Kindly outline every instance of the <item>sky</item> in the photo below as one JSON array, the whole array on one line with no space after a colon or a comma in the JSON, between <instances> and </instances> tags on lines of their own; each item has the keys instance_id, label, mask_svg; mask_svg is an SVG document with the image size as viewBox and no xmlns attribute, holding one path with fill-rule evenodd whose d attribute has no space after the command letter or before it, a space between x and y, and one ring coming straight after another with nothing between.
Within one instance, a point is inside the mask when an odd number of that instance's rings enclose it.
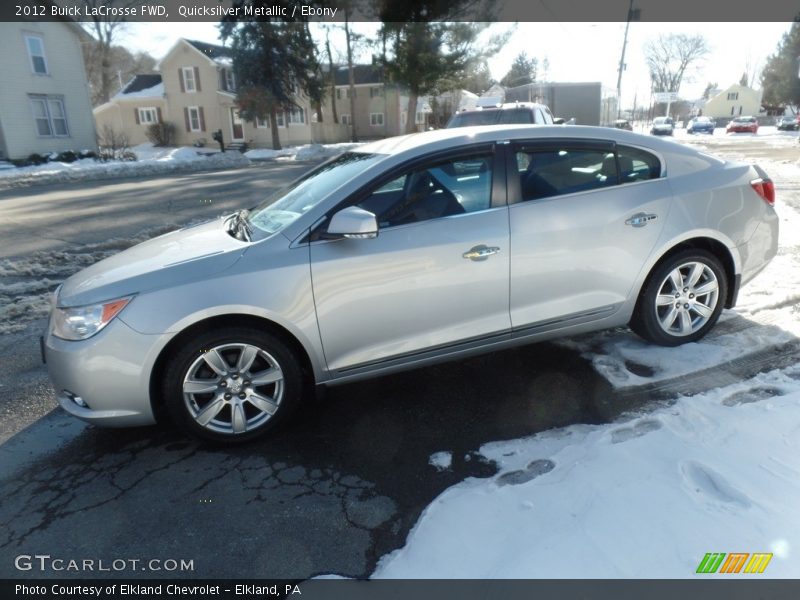
<instances>
[{"instance_id":1,"label":"sky","mask_svg":"<svg viewBox=\"0 0 800 600\"><path fill-rule=\"evenodd\" d=\"M631 108L635 100L637 105L650 104L650 82L643 56L643 48L646 42L664 33L704 34L711 47L711 55L685 78L681 91L682 97L692 100L700 97L707 83L717 83L721 89L738 82L747 65L763 65L768 55L774 53L782 36L790 27L791 23L660 23L632 22L629 29L622 85L623 108ZM546 78L553 81L598 81L615 90L626 23L595 23L557 22L553 23L495 23L485 32L486 36L508 32L512 32L503 49L488 61L493 78L500 80L507 71L516 56L523 51L542 61L546 56L551 64ZM131 23L123 41L129 49L147 51L158 59L166 53L179 36L214 43L221 43L214 23L183 23ZM378 27L377 23L354 23L354 29L373 39ZM344 54L343 34L337 30L331 35L335 53ZM369 63L372 50L364 49L359 60ZM316 35L322 40L325 35L318 31Z\"/></svg>"}]
</instances>

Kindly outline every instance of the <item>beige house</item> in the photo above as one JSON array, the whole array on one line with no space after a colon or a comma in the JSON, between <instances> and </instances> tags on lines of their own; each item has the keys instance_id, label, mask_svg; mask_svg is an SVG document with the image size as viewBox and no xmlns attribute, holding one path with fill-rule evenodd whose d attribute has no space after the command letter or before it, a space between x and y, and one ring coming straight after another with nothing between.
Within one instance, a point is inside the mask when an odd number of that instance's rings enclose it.
<instances>
[{"instance_id":1,"label":"beige house","mask_svg":"<svg viewBox=\"0 0 800 600\"><path fill-rule=\"evenodd\" d=\"M356 132L359 139L374 139L406 134L408 95L396 85L384 83L384 78L381 68L373 65L354 65L355 115ZM350 97L349 72L347 66L338 66L334 72L334 80L336 87L335 101L339 122L348 125L352 122ZM417 131L426 129L431 111L429 97L419 97L414 118ZM330 119L330 111L324 111L324 118Z\"/></svg>"},{"instance_id":2,"label":"beige house","mask_svg":"<svg viewBox=\"0 0 800 600\"><path fill-rule=\"evenodd\" d=\"M33 20L21 22L0 22L0 56L3 62L3 82L0 86L0 158L23 159L34 153L41 154L71 150L95 150L97 145L95 127L81 48L81 42L91 39L78 24L70 21L44 21Z\"/></svg>"},{"instance_id":3,"label":"beige house","mask_svg":"<svg viewBox=\"0 0 800 600\"><path fill-rule=\"evenodd\" d=\"M130 146L148 142L147 131L150 126L164 121L165 108L164 87L160 73L149 75L137 75L129 82L108 102L96 107L93 111L101 143L109 143L112 136L124 133Z\"/></svg>"},{"instance_id":4,"label":"beige house","mask_svg":"<svg viewBox=\"0 0 800 600\"><path fill-rule=\"evenodd\" d=\"M757 116L766 114L761 105L762 92L739 84L735 84L720 92L707 101L703 110L703 115L716 119L728 119L738 116Z\"/></svg>"},{"instance_id":5,"label":"beige house","mask_svg":"<svg viewBox=\"0 0 800 600\"><path fill-rule=\"evenodd\" d=\"M160 75L137 75L119 94L94 111L99 131L109 127L117 128L126 133L132 145L146 141L146 129L153 122L167 122L174 125L175 137L174 143L178 145L216 146L213 133L220 130L225 144L246 144L250 147L272 147L272 136L268 120L245 121L239 114L236 104L236 83L229 50L225 47L192 40L179 39L159 63ZM318 123L307 99L298 96L296 109L278 114L279 139L283 146L344 141L349 137L347 127L330 122Z\"/></svg>"}]
</instances>

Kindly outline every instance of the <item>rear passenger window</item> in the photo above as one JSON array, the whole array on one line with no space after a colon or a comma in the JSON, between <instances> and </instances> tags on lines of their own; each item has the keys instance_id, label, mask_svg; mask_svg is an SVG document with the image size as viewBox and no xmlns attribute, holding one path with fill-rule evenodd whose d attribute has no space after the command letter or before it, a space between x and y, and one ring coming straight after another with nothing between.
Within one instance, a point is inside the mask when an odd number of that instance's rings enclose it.
<instances>
[{"instance_id":1,"label":"rear passenger window","mask_svg":"<svg viewBox=\"0 0 800 600\"><path fill-rule=\"evenodd\" d=\"M534 122L531 109L525 108L513 108L511 109L505 109L498 111L499 115L498 124L529 124Z\"/></svg>"},{"instance_id":2,"label":"rear passenger window","mask_svg":"<svg viewBox=\"0 0 800 600\"><path fill-rule=\"evenodd\" d=\"M659 159L655 156L646 151L635 148L622 146L618 146L617 149L619 161L620 179L620 183L628 183L632 182L659 178L661 175L661 164Z\"/></svg>"},{"instance_id":3,"label":"rear passenger window","mask_svg":"<svg viewBox=\"0 0 800 600\"><path fill-rule=\"evenodd\" d=\"M614 153L599 150L565 148L549 150L528 150L523 148L516 152L516 161L519 171L522 200L530 200L592 190L617 184L617 167Z\"/></svg>"}]
</instances>

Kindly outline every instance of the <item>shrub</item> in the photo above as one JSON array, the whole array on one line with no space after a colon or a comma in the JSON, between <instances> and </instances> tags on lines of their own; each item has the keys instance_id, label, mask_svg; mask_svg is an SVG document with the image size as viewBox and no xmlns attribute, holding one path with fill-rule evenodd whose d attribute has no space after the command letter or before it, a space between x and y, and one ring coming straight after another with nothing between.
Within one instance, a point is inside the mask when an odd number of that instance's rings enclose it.
<instances>
[{"instance_id":1,"label":"shrub","mask_svg":"<svg viewBox=\"0 0 800 600\"><path fill-rule=\"evenodd\" d=\"M162 122L149 125L146 131L146 136L154 146L172 146L174 141L175 129L174 124L167 122Z\"/></svg>"}]
</instances>

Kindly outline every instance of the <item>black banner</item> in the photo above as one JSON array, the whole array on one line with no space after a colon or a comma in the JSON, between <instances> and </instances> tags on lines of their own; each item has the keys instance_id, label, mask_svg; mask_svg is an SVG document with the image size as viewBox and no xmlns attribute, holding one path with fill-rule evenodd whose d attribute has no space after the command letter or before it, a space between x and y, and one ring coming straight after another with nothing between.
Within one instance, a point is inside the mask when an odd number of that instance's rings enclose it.
<instances>
[{"instance_id":1,"label":"black banner","mask_svg":"<svg viewBox=\"0 0 800 600\"><path fill-rule=\"evenodd\" d=\"M713 600L717 598L728 600L765 600L795 598L800 592L800 580L776 580L738 577L667 580L374 580L322 579L301 581L285 580L61 580L0 580L0 597L4 600L38 599L57 600L120 600L161 600L168 598L179 600L256 600L292 598L306 600L529 600L565 599L610 600L675 600Z\"/></svg>"},{"instance_id":2,"label":"black banner","mask_svg":"<svg viewBox=\"0 0 800 600\"><path fill-rule=\"evenodd\" d=\"M734 0L727 2L695 0L574 0L501 0L497 2L486 0L462 11L455 19L462 21L486 20L486 8L491 7L491 20L505 22L625 22L630 14L632 20L648 22L792 22L800 13L800 5L784 0L761 0L757 3ZM143 0L139 2L98 2L96 7L89 7L81 0L4 0L0 5L0 21L60 20L89 21L98 18L112 18L135 22L217 22L229 15L242 20L308 20L320 22L344 22L348 4L334 0L276 0L272 3L261 0L248 0L242 3L231 0ZM378 21L379 0L366 0L346 16L349 21ZM390 0L401 4L406 0Z\"/></svg>"}]
</instances>

